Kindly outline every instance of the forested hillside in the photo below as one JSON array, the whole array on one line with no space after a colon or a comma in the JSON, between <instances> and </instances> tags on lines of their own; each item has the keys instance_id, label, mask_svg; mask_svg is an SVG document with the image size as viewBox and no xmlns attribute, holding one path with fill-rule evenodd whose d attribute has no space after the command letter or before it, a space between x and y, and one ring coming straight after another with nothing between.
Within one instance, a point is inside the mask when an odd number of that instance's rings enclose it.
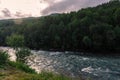
<instances>
[{"instance_id":1,"label":"forested hillside","mask_svg":"<svg viewBox=\"0 0 120 80\"><path fill-rule=\"evenodd\" d=\"M11 35L12 34L19 34L24 36L25 40L25 46L26 46L32 49L44 49L51 50L49 49L56 50L61 50L80 51L95 51L100 52L100 51L104 52L108 51L109 52L113 51L114 52L120 52L120 1L118 0L113 0L109 2L92 8L91 7L84 9L82 9L76 12L74 12L63 14L54 14L37 18L20 19L16 20L1 20L0 23L0 46L7 46L5 42L6 41L6 37Z\"/></svg>"}]
</instances>

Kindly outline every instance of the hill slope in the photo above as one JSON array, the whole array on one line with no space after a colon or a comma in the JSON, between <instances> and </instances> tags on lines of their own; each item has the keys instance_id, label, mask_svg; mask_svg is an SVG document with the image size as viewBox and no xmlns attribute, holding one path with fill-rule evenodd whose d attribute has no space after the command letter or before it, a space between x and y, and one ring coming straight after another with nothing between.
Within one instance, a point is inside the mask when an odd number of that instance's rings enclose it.
<instances>
[{"instance_id":1,"label":"hill slope","mask_svg":"<svg viewBox=\"0 0 120 80\"><path fill-rule=\"evenodd\" d=\"M106 52L120 52L120 22L119 24L120 18L120 1L118 0L113 0L109 2L98 6L97 7L82 9L76 12L66 13L68 14L60 14L52 16L46 16L38 18L20 19L18 21L14 20L12 20L12 22L7 25L6 24L6 23L1 22L0 33L0 45L6 45L5 41L6 37L12 34L20 34L24 36L25 38L25 45L30 48L35 49L41 49L64 50L83 51L93 51L101 52L99 51Z\"/></svg>"}]
</instances>

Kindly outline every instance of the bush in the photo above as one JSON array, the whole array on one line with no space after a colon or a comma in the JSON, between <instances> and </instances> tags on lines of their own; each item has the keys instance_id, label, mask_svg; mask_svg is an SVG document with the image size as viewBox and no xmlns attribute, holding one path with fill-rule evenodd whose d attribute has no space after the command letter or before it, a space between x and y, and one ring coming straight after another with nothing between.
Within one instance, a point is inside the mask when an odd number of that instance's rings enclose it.
<instances>
[{"instance_id":1,"label":"bush","mask_svg":"<svg viewBox=\"0 0 120 80\"><path fill-rule=\"evenodd\" d=\"M8 60L9 62L9 57L8 53L4 51L0 51L0 65L4 65L7 64Z\"/></svg>"},{"instance_id":2,"label":"bush","mask_svg":"<svg viewBox=\"0 0 120 80\"><path fill-rule=\"evenodd\" d=\"M17 61L25 63L26 57L30 55L31 53L29 49L27 48L19 48L19 50L18 48L16 52L17 60Z\"/></svg>"}]
</instances>

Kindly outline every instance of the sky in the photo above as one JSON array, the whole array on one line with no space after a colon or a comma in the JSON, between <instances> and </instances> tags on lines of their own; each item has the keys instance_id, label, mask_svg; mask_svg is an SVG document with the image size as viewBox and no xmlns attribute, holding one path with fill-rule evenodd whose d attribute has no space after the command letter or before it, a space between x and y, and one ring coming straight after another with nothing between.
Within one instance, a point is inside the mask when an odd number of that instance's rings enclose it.
<instances>
[{"instance_id":1,"label":"sky","mask_svg":"<svg viewBox=\"0 0 120 80\"><path fill-rule=\"evenodd\" d=\"M16 18L29 17L37 17L46 15L54 13L66 13L72 11L76 11L82 8L91 7L104 3L110 1L108 0L0 0L0 19Z\"/></svg>"}]
</instances>

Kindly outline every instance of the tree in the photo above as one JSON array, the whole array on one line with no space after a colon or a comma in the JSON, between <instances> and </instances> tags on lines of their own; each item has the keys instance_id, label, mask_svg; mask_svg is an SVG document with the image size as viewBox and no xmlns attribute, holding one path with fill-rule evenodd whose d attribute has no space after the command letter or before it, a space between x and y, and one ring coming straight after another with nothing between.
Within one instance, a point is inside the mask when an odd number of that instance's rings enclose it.
<instances>
[{"instance_id":1,"label":"tree","mask_svg":"<svg viewBox=\"0 0 120 80\"><path fill-rule=\"evenodd\" d=\"M116 46L115 44L116 50L120 50L120 27L118 26L117 25L114 29L115 35L116 36L115 40Z\"/></svg>"},{"instance_id":2,"label":"tree","mask_svg":"<svg viewBox=\"0 0 120 80\"><path fill-rule=\"evenodd\" d=\"M119 8L115 11L114 15L114 19L116 24L120 25L119 20L120 22L120 8Z\"/></svg>"},{"instance_id":3,"label":"tree","mask_svg":"<svg viewBox=\"0 0 120 80\"><path fill-rule=\"evenodd\" d=\"M24 47L24 36L23 35L13 34L12 35L7 37L6 40L6 42L7 44L15 49L16 49L16 51L17 61L21 62L25 62L27 56L29 56L31 52L30 51L29 49Z\"/></svg>"},{"instance_id":4,"label":"tree","mask_svg":"<svg viewBox=\"0 0 120 80\"><path fill-rule=\"evenodd\" d=\"M113 50L115 47L115 40L116 36L114 31L112 30L108 30L106 34L106 42L108 49Z\"/></svg>"},{"instance_id":5,"label":"tree","mask_svg":"<svg viewBox=\"0 0 120 80\"><path fill-rule=\"evenodd\" d=\"M7 37L6 40L7 45L8 45L15 48L22 47L24 46L24 36L23 35L13 34L12 35Z\"/></svg>"},{"instance_id":6,"label":"tree","mask_svg":"<svg viewBox=\"0 0 120 80\"><path fill-rule=\"evenodd\" d=\"M120 1L118 0L111 0L110 2L97 6L97 7L82 9L78 11L74 12L61 14L53 15L46 16L38 18L33 18L23 19L23 20L22 24L13 24L10 22L2 21L1 19L0 24L0 45L6 45L5 42L6 36L8 36L7 39L8 39L7 42L8 45L16 47L23 46L24 40L23 41L18 38L18 35L13 37L13 35L9 36L7 35L11 34L16 33L24 35L25 41L25 46L26 46L32 49L50 49L69 50L81 50L88 47L92 45L92 50L101 51L117 50L120 51L120 22L119 24L120 18Z\"/></svg>"},{"instance_id":7,"label":"tree","mask_svg":"<svg viewBox=\"0 0 120 80\"><path fill-rule=\"evenodd\" d=\"M88 48L91 47L91 40L88 36L84 36L82 42L83 40L84 45Z\"/></svg>"}]
</instances>

